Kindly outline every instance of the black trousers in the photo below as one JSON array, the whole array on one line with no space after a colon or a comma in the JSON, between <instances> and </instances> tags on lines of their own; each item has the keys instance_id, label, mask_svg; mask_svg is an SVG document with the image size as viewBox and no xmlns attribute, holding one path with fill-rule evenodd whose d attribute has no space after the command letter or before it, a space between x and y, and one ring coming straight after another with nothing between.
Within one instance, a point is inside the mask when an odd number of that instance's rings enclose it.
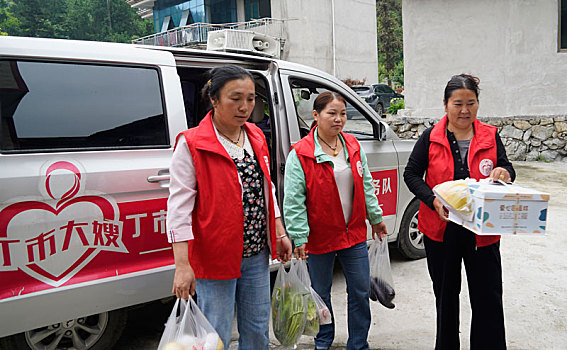
<instances>
[{"instance_id":1,"label":"black trousers","mask_svg":"<svg viewBox=\"0 0 567 350\"><path fill-rule=\"evenodd\" d=\"M437 242L425 237L425 246L429 273L433 283L433 287L436 300L437 319L436 342L435 349L460 349L459 330L459 296L461 288L461 267L463 260L465 268L469 290L472 313L470 340L470 349L506 349L504 319L502 297L502 277L501 258L499 248L500 242L484 247L477 247L474 233L451 222L447 226L443 242Z\"/></svg>"}]
</instances>

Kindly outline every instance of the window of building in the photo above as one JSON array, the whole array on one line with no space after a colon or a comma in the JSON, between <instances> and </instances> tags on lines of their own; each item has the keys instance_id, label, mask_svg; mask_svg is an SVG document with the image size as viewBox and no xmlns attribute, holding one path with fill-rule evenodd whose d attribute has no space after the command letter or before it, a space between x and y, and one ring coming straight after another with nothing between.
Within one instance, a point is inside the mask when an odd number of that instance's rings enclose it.
<instances>
[{"instance_id":1,"label":"window of building","mask_svg":"<svg viewBox=\"0 0 567 350\"><path fill-rule=\"evenodd\" d=\"M216 24L223 23L232 23L237 22L236 0L205 0L205 13L207 18L207 22Z\"/></svg>"},{"instance_id":2,"label":"window of building","mask_svg":"<svg viewBox=\"0 0 567 350\"><path fill-rule=\"evenodd\" d=\"M560 7L559 12L560 16L559 21L560 25L559 36L559 40L560 50L567 50L567 0L561 0L560 3Z\"/></svg>"},{"instance_id":3,"label":"window of building","mask_svg":"<svg viewBox=\"0 0 567 350\"><path fill-rule=\"evenodd\" d=\"M205 14L205 0L192 0L176 1L156 2L154 9L154 19L157 30L162 32L171 29L175 28L175 23L179 26L184 26L189 24L201 22L202 23L207 21ZM168 15L172 19L170 20L171 26L167 22L167 27L162 30L164 21Z\"/></svg>"},{"instance_id":4,"label":"window of building","mask_svg":"<svg viewBox=\"0 0 567 350\"><path fill-rule=\"evenodd\" d=\"M163 22L161 28L161 32L165 32L166 31L174 28L174 24L172 19L170 15L164 17Z\"/></svg>"},{"instance_id":5,"label":"window of building","mask_svg":"<svg viewBox=\"0 0 567 350\"><path fill-rule=\"evenodd\" d=\"M258 19L262 18L271 17L271 9L270 0L244 0L245 10L245 20L248 21L254 19Z\"/></svg>"},{"instance_id":6,"label":"window of building","mask_svg":"<svg viewBox=\"0 0 567 350\"><path fill-rule=\"evenodd\" d=\"M22 152L60 150L72 151L98 149L144 148L160 146L169 147L169 141L162 99L158 70L148 68L19 61L2 60L0 64L0 75L9 77L0 81L0 88L3 92L0 96L0 151L5 152Z\"/></svg>"}]
</instances>

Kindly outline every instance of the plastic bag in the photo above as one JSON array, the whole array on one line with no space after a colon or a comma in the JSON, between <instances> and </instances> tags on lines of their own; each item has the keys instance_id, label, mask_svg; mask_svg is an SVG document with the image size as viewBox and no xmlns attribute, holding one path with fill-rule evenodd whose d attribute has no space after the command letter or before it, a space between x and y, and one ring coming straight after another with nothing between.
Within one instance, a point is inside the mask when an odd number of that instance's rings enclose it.
<instances>
[{"instance_id":1,"label":"plastic bag","mask_svg":"<svg viewBox=\"0 0 567 350\"><path fill-rule=\"evenodd\" d=\"M292 347L297 343L305 328L306 318L305 288L295 273L287 273L281 263L276 278L272 295L272 326L275 337L283 346Z\"/></svg>"},{"instance_id":2,"label":"plastic bag","mask_svg":"<svg viewBox=\"0 0 567 350\"><path fill-rule=\"evenodd\" d=\"M391 309L396 305L392 302L395 297L395 293L390 263L387 238L381 241L377 239L372 242L369 251L370 277L370 299L379 302L384 306Z\"/></svg>"},{"instance_id":3,"label":"plastic bag","mask_svg":"<svg viewBox=\"0 0 567 350\"><path fill-rule=\"evenodd\" d=\"M317 310L317 306L313 297L310 291L310 281L306 264L304 260L291 261L291 266L289 274L295 274L301 283L302 287L302 294L304 299L304 303L306 307L306 319L303 334L306 335L315 336L319 331L319 320Z\"/></svg>"},{"instance_id":4,"label":"plastic bag","mask_svg":"<svg viewBox=\"0 0 567 350\"><path fill-rule=\"evenodd\" d=\"M460 180L448 181L437 185L432 189L436 196L445 206L448 210L456 215L463 220L470 221L473 219L473 211L472 204L473 200L468 186L472 179L466 179L464 180ZM475 183L475 180L471 181Z\"/></svg>"},{"instance_id":5,"label":"plastic bag","mask_svg":"<svg viewBox=\"0 0 567 350\"><path fill-rule=\"evenodd\" d=\"M215 330L202 313L191 297L189 301L178 299L175 303L172 311L165 325L165 329L163 333L158 346L158 350L221 350L224 348L221 340Z\"/></svg>"},{"instance_id":6,"label":"plastic bag","mask_svg":"<svg viewBox=\"0 0 567 350\"><path fill-rule=\"evenodd\" d=\"M307 266L306 260L299 260L297 264L298 264L296 271L300 280L302 281L304 285L308 287L309 291L310 291L314 301L317 309L317 313L319 321L319 325L332 324L332 317L329 309L325 303L315 290L311 286L311 282Z\"/></svg>"}]
</instances>

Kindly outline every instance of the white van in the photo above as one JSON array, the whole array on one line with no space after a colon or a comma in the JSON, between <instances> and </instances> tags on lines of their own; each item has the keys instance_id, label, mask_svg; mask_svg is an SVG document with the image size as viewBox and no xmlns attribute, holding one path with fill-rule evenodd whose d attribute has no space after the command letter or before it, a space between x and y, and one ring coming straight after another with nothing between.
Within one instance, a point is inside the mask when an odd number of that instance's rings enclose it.
<instances>
[{"instance_id":1,"label":"white van","mask_svg":"<svg viewBox=\"0 0 567 350\"><path fill-rule=\"evenodd\" d=\"M206 70L219 65L236 64L250 70L255 77L257 101L251 120L264 130L271 148L272 172L279 194L283 193L284 163L290 147L308 132L312 117L312 102L320 92L331 90L341 93L355 110L345 125L345 131L356 135L366 152L390 236L407 258L424 257L422 237L417 228L418 203L405 186L401 175L414 142L399 139L358 95L333 76L305 66L261 57L194 50L48 39L0 37L0 338L7 348L27 349L109 349L119 336L125 321L125 308L170 296L174 268L171 248L165 236L166 203L168 195L168 169L174 141L178 133L197 124L206 113L199 97Z\"/></svg>"}]
</instances>

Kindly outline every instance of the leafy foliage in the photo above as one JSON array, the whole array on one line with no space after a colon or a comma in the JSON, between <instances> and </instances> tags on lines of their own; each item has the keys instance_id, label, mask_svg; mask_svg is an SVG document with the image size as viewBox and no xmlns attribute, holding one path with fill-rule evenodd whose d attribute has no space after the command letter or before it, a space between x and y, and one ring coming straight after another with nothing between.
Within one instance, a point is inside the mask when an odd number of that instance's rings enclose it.
<instances>
[{"instance_id":1,"label":"leafy foliage","mask_svg":"<svg viewBox=\"0 0 567 350\"><path fill-rule=\"evenodd\" d=\"M381 81L386 80L391 86L393 81L403 84L403 40L402 17L402 5L401 0L377 0L376 5L377 27L378 47L379 77Z\"/></svg>"},{"instance_id":2,"label":"leafy foliage","mask_svg":"<svg viewBox=\"0 0 567 350\"><path fill-rule=\"evenodd\" d=\"M387 111L390 114L396 115L398 110L404 109L405 107L405 102L404 98L393 98L390 103L390 105Z\"/></svg>"},{"instance_id":3,"label":"leafy foliage","mask_svg":"<svg viewBox=\"0 0 567 350\"><path fill-rule=\"evenodd\" d=\"M131 7L123 0L0 0L0 33L16 36L43 37L73 39L102 41L127 42L139 37L151 34L153 29L152 20L142 20Z\"/></svg>"}]
</instances>

